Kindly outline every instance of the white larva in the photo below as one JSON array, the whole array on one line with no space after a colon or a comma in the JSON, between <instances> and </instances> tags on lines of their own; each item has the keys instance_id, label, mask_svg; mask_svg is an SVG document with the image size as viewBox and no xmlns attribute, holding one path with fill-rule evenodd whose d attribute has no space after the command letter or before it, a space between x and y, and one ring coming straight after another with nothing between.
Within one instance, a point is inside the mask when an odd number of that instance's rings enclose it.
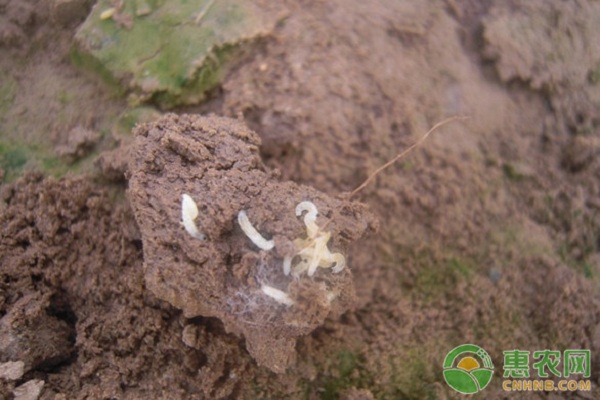
<instances>
[{"instance_id":1,"label":"white larva","mask_svg":"<svg viewBox=\"0 0 600 400\"><path fill-rule=\"evenodd\" d=\"M182 223L186 231L193 237L201 240L205 240L206 238L204 234L200 232L195 223L195 219L198 217L199 213L198 207L192 198L187 194L182 194Z\"/></svg>"},{"instance_id":2,"label":"white larva","mask_svg":"<svg viewBox=\"0 0 600 400\"><path fill-rule=\"evenodd\" d=\"M289 295L281 290L265 285L261 285L261 289L264 294L270 297L278 302L287 306L291 306L295 303L289 296Z\"/></svg>"},{"instance_id":3,"label":"white larva","mask_svg":"<svg viewBox=\"0 0 600 400\"><path fill-rule=\"evenodd\" d=\"M307 212L304 218L304 222L306 226L307 230L307 235L311 238L315 237L319 230L316 220L318 215L318 210L315 204L309 201L303 201L297 205L295 210L296 216L300 216L305 211Z\"/></svg>"},{"instance_id":4,"label":"white larva","mask_svg":"<svg viewBox=\"0 0 600 400\"><path fill-rule=\"evenodd\" d=\"M112 7L107 9L102 12L101 12L100 16L99 16L101 20L106 20L112 18L116 11L116 8Z\"/></svg>"},{"instance_id":5,"label":"white larva","mask_svg":"<svg viewBox=\"0 0 600 400\"><path fill-rule=\"evenodd\" d=\"M258 247L263 250L268 251L274 248L275 245L273 240L268 240L263 237L251 224L245 211L241 210L238 215L238 222L243 231L250 240Z\"/></svg>"},{"instance_id":6,"label":"white larva","mask_svg":"<svg viewBox=\"0 0 600 400\"><path fill-rule=\"evenodd\" d=\"M308 276L313 276L319 266L322 258L330 253L327 247L327 243L329 239L329 235L323 235L325 236L320 236L314 240L314 245L312 258L310 260L308 268L308 273L307 271Z\"/></svg>"},{"instance_id":7,"label":"white larva","mask_svg":"<svg viewBox=\"0 0 600 400\"><path fill-rule=\"evenodd\" d=\"M343 270L345 266L345 257L340 253L333 253L331 256L331 261L332 259L334 263L335 261L335 265L332 269L332 272L337 274Z\"/></svg>"},{"instance_id":8,"label":"white larva","mask_svg":"<svg viewBox=\"0 0 600 400\"><path fill-rule=\"evenodd\" d=\"M288 276L290 274L291 270L292 257L290 256L285 256L283 262L283 269L284 275Z\"/></svg>"}]
</instances>

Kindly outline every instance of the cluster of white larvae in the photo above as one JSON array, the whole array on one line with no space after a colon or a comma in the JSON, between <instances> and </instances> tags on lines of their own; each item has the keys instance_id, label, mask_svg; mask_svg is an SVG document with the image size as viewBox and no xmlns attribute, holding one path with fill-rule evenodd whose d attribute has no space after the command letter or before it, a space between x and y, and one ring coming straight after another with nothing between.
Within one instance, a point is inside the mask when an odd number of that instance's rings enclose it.
<instances>
[{"instance_id":1,"label":"cluster of white larvae","mask_svg":"<svg viewBox=\"0 0 600 400\"><path fill-rule=\"evenodd\" d=\"M295 239L296 254L283 257L283 271L286 276L291 274L298 279L305 271L308 276L313 276L318 267L325 268L332 268L333 273L340 273L345 266L345 257L340 253L331 253L327 246L331 236L331 232L323 232L316 223L318 211L314 203L307 201L303 201L296 206L295 213L299 218L305 211L304 220L307 235L306 239ZM197 205L189 195L183 193L182 200L182 223L187 232L196 239L205 240L205 235L196 227L195 220L198 215ZM275 246L274 241L265 239L250 222L245 211L241 210L238 214L238 223L245 234L257 247L265 251L271 251ZM289 306L295 303L286 292L264 284L261 287L262 292L280 303ZM299 258L298 262L292 267L293 258Z\"/></svg>"}]
</instances>

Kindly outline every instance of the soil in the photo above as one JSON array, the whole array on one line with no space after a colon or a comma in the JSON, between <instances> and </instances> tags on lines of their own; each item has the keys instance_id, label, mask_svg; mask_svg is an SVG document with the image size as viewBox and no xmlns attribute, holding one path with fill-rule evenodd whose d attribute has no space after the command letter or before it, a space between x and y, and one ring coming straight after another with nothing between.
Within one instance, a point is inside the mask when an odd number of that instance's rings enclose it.
<instances>
[{"instance_id":1,"label":"soil","mask_svg":"<svg viewBox=\"0 0 600 400\"><path fill-rule=\"evenodd\" d=\"M283 1L289 16L254 51L252 57L234 68L204 104L179 108L155 122L138 126L131 140L115 140L110 129L127 104L93 76L70 65L69 51L74 33L91 6L90 1L0 1L0 132L3 143L35 142L39 148L26 152L26 162L15 162L15 151L3 153L0 228L0 362L23 361L23 371L17 379L0 379L0 397L11 398L44 382L39 399L104 398L442 399L458 397L444 382L440 366L449 350L462 343L476 343L487 350L496 366L494 380L477 398L599 398L600 374L600 54L597 19L600 5L593 1L377 1ZM592 392L508 394L501 389L503 350L591 349ZM290 253L291 241L306 232L293 210L300 200L313 200L321 213L317 223L331 232L330 250L344 252L348 265L339 275L324 269L296 280L280 274L282 258ZM470 120L444 126L416 150L385 171L353 199L345 196L375 170L419 138L433 125L451 115L468 115ZM191 194L201 210L197 223L208 240L193 239L180 224L182 193ZM255 228L276 242L274 251L259 251L242 232L235 219L240 209L246 210ZM264 283L288 292L296 305L286 308L258 291ZM46 160L59 149L69 159L61 178ZM336 288L340 298L328 304L322 291Z\"/></svg>"},{"instance_id":2,"label":"soil","mask_svg":"<svg viewBox=\"0 0 600 400\"><path fill-rule=\"evenodd\" d=\"M309 187L281 181L264 169L259 153L260 137L239 121L214 116L208 117L169 114L154 123L138 126L131 152L128 195L143 237L145 279L147 288L160 298L181 309L186 317L217 317L229 332L243 335L249 352L259 364L281 373L294 363L296 338L311 332L329 316L338 317L353 306L355 296L352 275L348 267L336 274L325 268L313 275L283 276L283 258L296 256L294 240L306 237L305 228L295 215L296 204L309 200L318 206L319 214L330 217L327 229L332 236L331 247L343 252L366 231L376 231L376 222L359 203L344 202L328 197ZM240 210L246 212L252 225L273 238L275 248L263 251L251 242L235 221ZM182 193L199 200L199 215L194 222L203 234L201 239L188 233L180 223L182 211ZM264 285L289 293L294 307L286 307L262 293Z\"/></svg>"}]
</instances>

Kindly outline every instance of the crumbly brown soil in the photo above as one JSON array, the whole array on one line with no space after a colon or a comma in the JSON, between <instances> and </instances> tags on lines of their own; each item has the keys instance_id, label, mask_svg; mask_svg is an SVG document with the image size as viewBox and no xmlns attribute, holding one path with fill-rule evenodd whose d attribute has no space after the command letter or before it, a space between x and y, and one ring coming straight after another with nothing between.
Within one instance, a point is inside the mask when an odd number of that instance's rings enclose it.
<instances>
[{"instance_id":1,"label":"crumbly brown soil","mask_svg":"<svg viewBox=\"0 0 600 400\"><path fill-rule=\"evenodd\" d=\"M284 256L293 257L296 252L294 240L306 237L306 228L295 215L296 204L306 201L313 201L322 216L330 217L325 230L332 234L331 247L333 252L343 252L365 233L376 230L375 220L360 204L346 202L329 197L309 187L281 181L263 166L259 154L260 138L240 121L216 116L205 117L169 114L156 122L137 127L128 170L128 196L142 234L145 279L148 290L181 310L186 317L215 317L223 322L227 331L244 336L248 350L259 364L281 373L294 363L296 338L309 333L322 324L327 317L337 318L355 304L355 295L352 274L349 267L335 274L325 267L309 278L305 273L298 277L285 276L282 267ZM240 210L244 210L252 223L261 233L273 239L275 246L271 251L260 251L242 231L236 220ZM181 224L182 194L187 194L198 203L200 214L194 221L204 237L200 239L188 233ZM287 292L295 305L288 307L263 294L260 288L266 285Z\"/></svg>"},{"instance_id":2,"label":"crumbly brown soil","mask_svg":"<svg viewBox=\"0 0 600 400\"><path fill-rule=\"evenodd\" d=\"M345 247L358 302L355 309L325 319L322 326L296 341L297 363L277 375L254 360L236 319L211 312L181 312L186 307L147 285L149 270L142 241L145 216L134 215L124 187L108 182L102 175L69 176L58 180L31 174L3 187L0 233L0 363L16 357L25 362L27 371L18 381L0 381L0 395L10 398L13 388L33 379L45 380L42 398L263 398L388 399L457 398L444 382L440 369L446 352L459 344L473 342L487 349L496 365L495 377L479 398L598 398L600 355L600 69L596 22L600 7L595 1L367 1L284 2L291 13L248 62L231 73L207 103L175 112L211 112L236 119L240 115L262 141L246 130L245 146L230 142L245 154L243 166L266 181L266 188L289 185L291 198L281 202L253 202L254 193L215 200L224 210L202 209L219 221L201 220L221 252L188 239L178 222L181 187L199 196L224 193L201 179L192 185L193 168L183 169L186 179L157 177L165 188L155 200L165 232L170 235L171 255L188 245L180 261L166 267L174 283L184 281L185 290L196 289L202 268L189 266L184 254L215 255L210 264L226 267L217 277L226 281L221 300L262 257L234 223L239 206L247 206L251 220L263 231L289 240L303 231L292 211L303 190L320 201L325 215L334 210L339 194L353 189L379 166L419 138L430 126L450 115L469 115L470 121L445 126L417 150L386 171L354 199L366 204L381 222L379 234L351 245L335 233L333 246ZM17 84L14 102L28 111L40 107L41 113L22 121L16 107L0 116L5 126L49 127L50 137L30 136L54 147L66 142L71 128L105 126L122 104L108 99L101 85L73 69L66 60L67 44L78 21L57 24L44 7L30 7L27 15L0 0L0 65ZM516 348L529 350L591 348L593 393L520 395L501 391L503 350ZM99 96L67 106L67 119L55 119L56 100L37 96L52 76ZM135 154L123 151L104 161L102 170L118 178ZM175 150L158 154L183 166L186 150L176 143L186 135L177 131ZM347 223L333 219L331 230L340 233ZM47 37L60 38L58 50ZM238 189L255 181L239 180ZM184 269L178 277L175 264Z\"/></svg>"}]
</instances>

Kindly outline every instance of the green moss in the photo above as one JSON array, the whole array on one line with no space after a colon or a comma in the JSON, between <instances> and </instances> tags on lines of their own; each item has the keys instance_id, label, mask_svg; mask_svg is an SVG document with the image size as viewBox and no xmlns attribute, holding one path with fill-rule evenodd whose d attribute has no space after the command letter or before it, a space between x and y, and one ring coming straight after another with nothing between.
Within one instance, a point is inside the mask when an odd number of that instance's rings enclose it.
<instances>
[{"instance_id":1,"label":"green moss","mask_svg":"<svg viewBox=\"0 0 600 400\"><path fill-rule=\"evenodd\" d=\"M515 166L511 164L507 163L505 163L502 167L503 172L506 177L507 178L512 181L516 182L520 182L524 180L525 176L519 172Z\"/></svg>"},{"instance_id":2,"label":"green moss","mask_svg":"<svg viewBox=\"0 0 600 400\"><path fill-rule=\"evenodd\" d=\"M599 83L600 81L600 66L597 67L589 72L589 79L590 83L594 84L594 85Z\"/></svg>"},{"instance_id":3,"label":"green moss","mask_svg":"<svg viewBox=\"0 0 600 400\"><path fill-rule=\"evenodd\" d=\"M204 64L203 68L199 69L189 80L181 80L178 84L181 90L167 90L154 93L151 100L164 107L170 108L176 106L184 99L184 103L196 103L204 99L205 93L218 85L224 77L228 69L225 66L228 61L232 60L240 55L240 49L235 46L224 46L223 48L215 49L214 56L207 59Z\"/></svg>"},{"instance_id":4,"label":"green moss","mask_svg":"<svg viewBox=\"0 0 600 400\"><path fill-rule=\"evenodd\" d=\"M497 167L498 165L498 160L495 160L497 159L490 157L488 157L484 159L484 162L483 162L486 167Z\"/></svg>"},{"instance_id":5,"label":"green moss","mask_svg":"<svg viewBox=\"0 0 600 400\"><path fill-rule=\"evenodd\" d=\"M584 261L578 264L578 268L586 278L591 279L596 278L594 270L590 262L586 261Z\"/></svg>"},{"instance_id":6,"label":"green moss","mask_svg":"<svg viewBox=\"0 0 600 400\"><path fill-rule=\"evenodd\" d=\"M64 175L68 172L76 173L80 171L83 162L79 161L73 164L68 164L63 161L59 158L51 155L42 154L40 158L40 165L43 171L51 175L56 177L60 177Z\"/></svg>"},{"instance_id":7,"label":"green moss","mask_svg":"<svg viewBox=\"0 0 600 400\"><path fill-rule=\"evenodd\" d=\"M0 143L0 168L4 171L6 180L9 181L13 180L20 172L28 161L29 157L25 149L11 144Z\"/></svg>"},{"instance_id":8,"label":"green moss","mask_svg":"<svg viewBox=\"0 0 600 400\"><path fill-rule=\"evenodd\" d=\"M68 91L64 90L60 90L57 95L58 100L62 105L66 105L71 103L73 101L73 97Z\"/></svg>"},{"instance_id":9,"label":"green moss","mask_svg":"<svg viewBox=\"0 0 600 400\"><path fill-rule=\"evenodd\" d=\"M594 253L595 247L591 245L585 246L578 256L574 257L572 247L569 243L565 242L557 249L562 262L580 273L588 279L592 279L596 278L594 270L589 260L590 256Z\"/></svg>"},{"instance_id":10,"label":"green moss","mask_svg":"<svg viewBox=\"0 0 600 400\"><path fill-rule=\"evenodd\" d=\"M421 400L435 400L439 398L434 383L443 379L438 372L441 368L441 361L437 364L434 355L438 354L443 357L445 351L443 347L451 348L452 346L443 346L444 341L441 337L438 343L423 343L416 345L404 346L401 351L388 361L392 369L392 381L388 387L381 393L377 393L377 397L386 399Z\"/></svg>"},{"instance_id":11,"label":"green moss","mask_svg":"<svg viewBox=\"0 0 600 400\"><path fill-rule=\"evenodd\" d=\"M16 179L21 173L27 169L36 169L53 176L58 177L62 176L69 172L78 173L90 157L72 164L68 164L54 155L50 153L39 145L15 142L0 142L0 168L5 172L4 181L10 182Z\"/></svg>"},{"instance_id":12,"label":"green moss","mask_svg":"<svg viewBox=\"0 0 600 400\"><path fill-rule=\"evenodd\" d=\"M401 166L402 170L406 171L410 171L414 169L415 165L413 161L408 160L406 161L401 162Z\"/></svg>"},{"instance_id":13,"label":"green moss","mask_svg":"<svg viewBox=\"0 0 600 400\"><path fill-rule=\"evenodd\" d=\"M70 56L71 62L75 65L83 69L91 72L97 76L115 92L115 95L121 96L125 94L126 90L120 83L118 78L114 76L108 68L97 58L87 52L75 47L71 49Z\"/></svg>"},{"instance_id":14,"label":"green moss","mask_svg":"<svg viewBox=\"0 0 600 400\"><path fill-rule=\"evenodd\" d=\"M462 281L470 281L474 267L471 262L452 256L440 257L427 251L422 251L415 256L417 274L414 281L414 285L411 291L412 296L428 303L438 301L451 294L455 289L458 283Z\"/></svg>"},{"instance_id":15,"label":"green moss","mask_svg":"<svg viewBox=\"0 0 600 400\"><path fill-rule=\"evenodd\" d=\"M448 260L446 264L448 269L459 275L466 279L470 278L472 273L472 269L473 267L469 265L466 261L453 257Z\"/></svg>"},{"instance_id":16,"label":"green moss","mask_svg":"<svg viewBox=\"0 0 600 400\"><path fill-rule=\"evenodd\" d=\"M162 115L158 111L150 107L138 107L136 108L129 109L120 114L113 128L113 132L117 137L121 136L122 137L130 136L133 129L137 124L153 121Z\"/></svg>"},{"instance_id":17,"label":"green moss","mask_svg":"<svg viewBox=\"0 0 600 400\"><path fill-rule=\"evenodd\" d=\"M341 393L345 390L352 388L367 388L372 380L370 373L364 365L364 360L357 352L350 350L342 350L332 356L332 365L326 366L330 372L318 385L322 388L321 399L326 400L331 400L338 399Z\"/></svg>"},{"instance_id":18,"label":"green moss","mask_svg":"<svg viewBox=\"0 0 600 400\"><path fill-rule=\"evenodd\" d=\"M0 81L0 117L9 109L12 104L16 94L17 82L4 71L0 71L2 78Z\"/></svg>"}]
</instances>

